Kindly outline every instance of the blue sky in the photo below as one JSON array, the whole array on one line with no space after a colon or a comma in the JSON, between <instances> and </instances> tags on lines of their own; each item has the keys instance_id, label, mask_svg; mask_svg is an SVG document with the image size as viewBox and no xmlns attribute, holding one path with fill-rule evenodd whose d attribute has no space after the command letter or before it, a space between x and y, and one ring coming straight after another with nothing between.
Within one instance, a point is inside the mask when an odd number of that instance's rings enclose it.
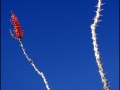
<instances>
[{"instance_id":1,"label":"blue sky","mask_svg":"<svg viewBox=\"0 0 120 90\"><path fill-rule=\"evenodd\" d=\"M24 55L22 51L18 41L12 38L9 33L9 28L13 29L13 27L9 20L10 20L11 15L10 11L12 10L17 16L24 31L24 36L22 37L22 41L26 50L26 51L29 56L34 62L38 69L44 73L47 80L50 86L51 90L103 90L103 86L101 80L95 58L92 44L90 24L93 23L93 18L95 15L97 0L28 0L2 0L2 30L1 28L2 38L2 70L1 74L2 76L2 90L46 90L45 86L41 77L35 72L33 68L27 60ZM97 27L97 36L99 48L100 53L107 78L110 83L112 90L118 90L118 69L119 65L118 56L118 14L118 0L114 0L114 2L109 0L102 0L106 4L101 7L105 10L100 13L104 16L99 19L104 21L99 23L99 27Z\"/></svg>"}]
</instances>

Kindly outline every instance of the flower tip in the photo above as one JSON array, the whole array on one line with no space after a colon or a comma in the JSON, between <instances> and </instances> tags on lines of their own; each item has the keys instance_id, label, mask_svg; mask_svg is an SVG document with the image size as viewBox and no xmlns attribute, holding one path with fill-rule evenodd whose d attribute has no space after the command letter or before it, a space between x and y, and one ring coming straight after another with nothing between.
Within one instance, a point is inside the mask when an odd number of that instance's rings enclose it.
<instances>
[{"instance_id":1,"label":"flower tip","mask_svg":"<svg viewBox=\"0 0 120 90\"><path fill-rule=\"evenodd\" d=\"M12 10L11 12L13 14L14 14Z\"/></svg>"}]
</instances>

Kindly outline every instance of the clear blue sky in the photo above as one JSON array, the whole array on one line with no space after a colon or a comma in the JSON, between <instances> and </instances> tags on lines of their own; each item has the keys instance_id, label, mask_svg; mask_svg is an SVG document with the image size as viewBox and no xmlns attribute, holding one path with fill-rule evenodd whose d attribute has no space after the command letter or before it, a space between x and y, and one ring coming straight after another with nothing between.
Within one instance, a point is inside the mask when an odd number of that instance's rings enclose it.
<instances>
[{"instance_id":1,"label":"clear blue sky","mask_svg":"<svg viewBox=\"0 0 120 90\"><path fill-rule=\"evenodd\" d=\"M22 51L18 41L12 38L9 33L9 28L13 29L13 27L9 20L10 20L11 15L10 11L12 10L18 18L24 31L24 36L22 39L23 44L26 49L26 51L30 58L32 58L38 69L44 73L50 86L51 90L103 90L103 85L102 85L100 76L98 72L98 68L96 62L93 50L90 25L94 21L92 20L95 15L97 0L2 0L2 32L1 30L2 36L2 76L2 90L46 90L45 86L41 77L35 72L33 68L27 60L24 55ZM97 27L97 33L99 48L100 53L107 78L110 83L112 90L118 90L118 67L119 63L118 58L118 0L111 1L109 0L103 0L103 2L107 4L101 7L105 10L100 13L104 16L99 18L103 21L99 23L99 27Z\"/></svg>"}]
</instances>

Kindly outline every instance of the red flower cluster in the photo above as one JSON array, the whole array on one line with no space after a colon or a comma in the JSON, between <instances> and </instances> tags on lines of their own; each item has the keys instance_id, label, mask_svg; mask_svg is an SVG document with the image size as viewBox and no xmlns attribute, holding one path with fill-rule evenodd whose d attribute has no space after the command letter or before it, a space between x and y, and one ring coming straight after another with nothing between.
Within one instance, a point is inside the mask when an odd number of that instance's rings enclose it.
<instances>
[{"instance_id":1,"label":"red flower cluster","mask_svg":"<svg viewBox=\"0 0 120 90\"><path fill-rule=\"evenodd\" d=\"M16 37L13 35L11 31L10 32L13 38L20 39L21 39L21 38L23 35L23 31L20 25L19 21L14 13L11 11L12 14L11 19L12 20L10 20L14 27L14 30L13 30L16 36Z\"/></svg>"}]
</instances>

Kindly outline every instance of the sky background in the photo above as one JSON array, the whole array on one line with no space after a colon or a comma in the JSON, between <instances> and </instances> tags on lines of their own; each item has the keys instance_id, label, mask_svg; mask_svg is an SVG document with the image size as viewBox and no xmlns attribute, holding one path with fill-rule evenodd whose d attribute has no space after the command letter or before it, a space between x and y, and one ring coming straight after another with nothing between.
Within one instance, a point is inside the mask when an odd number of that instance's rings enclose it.
<instances>
[{"instance_id":1,"label":"sky background","mask_svg":"<svg viewBox=\"0 0 120 90\"><path fill-rule=\"evenodd\" d=\"M9 32L9 28L14 29L10 21L11 14L10 12L11 10L15 13L19 20L23 30L24 30L24 36L22 37L22 41L28 55L32 59L39 70L43 72L47 80L51 90L103 90L103 83L102 85L95 58L92 44L90 24L94 22L92 20L95 15L97 0L2 0L2 13L1 17L2 21L2 27L1 31L2 37L2 58L1 74L2 76L2 90L46 90L46 88L41 77L35 71L24 55L20 46L19 42L11 37ZM102 0L106 4L101 7L105 10L100 13L104 16L99 18L104 21L99 23L99 27L97 27L97 37L99 48L100 54L102 59L103 65L107 78L110 83L112 90L118 90L118 78L119 74L118 70L119 66L118 53L118 38L119 40L118 33L119 35L118 26L118 0L114 0L114 2L109 0Z\"/></svg>"}]
</instances>

